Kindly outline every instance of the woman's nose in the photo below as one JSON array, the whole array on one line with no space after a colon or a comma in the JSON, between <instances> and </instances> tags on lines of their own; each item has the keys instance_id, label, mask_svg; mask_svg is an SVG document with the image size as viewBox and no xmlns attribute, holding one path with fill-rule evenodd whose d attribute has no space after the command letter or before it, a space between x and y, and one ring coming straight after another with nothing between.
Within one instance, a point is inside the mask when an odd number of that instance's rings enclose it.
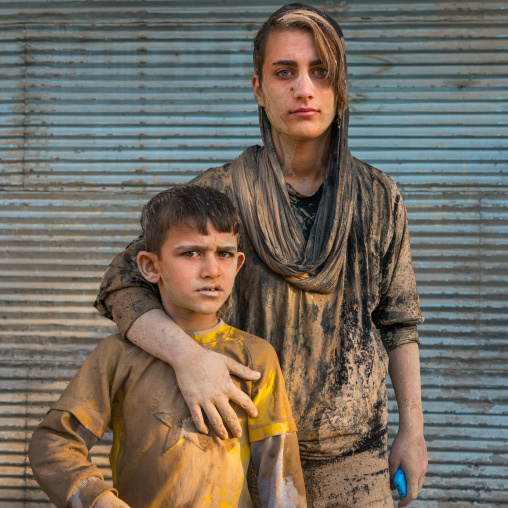
<instances>
[{"instance_id":1,"label":"woman's nose","mask_svg":"<svg viewBox=\"0 0 508 508\"><path fill-rule=\"evenodd\" d=\"M294 87L295 97L309 98L314 96L314 84L310 76L307 72L303 72L299 74L299 75Z\"/></svg>"}]
</instances>

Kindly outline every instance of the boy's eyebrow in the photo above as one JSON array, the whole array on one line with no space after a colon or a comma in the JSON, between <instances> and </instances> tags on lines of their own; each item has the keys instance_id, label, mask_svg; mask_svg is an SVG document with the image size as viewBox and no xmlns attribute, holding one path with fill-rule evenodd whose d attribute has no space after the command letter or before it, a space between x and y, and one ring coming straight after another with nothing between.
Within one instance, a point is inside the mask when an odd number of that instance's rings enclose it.
<instances>
[{"instance_id":1,"label":"boy's eyebrow","mask_svg":"<svg viewBox=\"0 0 508 508\"><path fill-rule=\"evenodd\" d=\"M272 65L277 66L275 65L292 66L297 66L297 62L293 60L278 60L280 61L273 62ZM311 61L309 65L310 66L322 65L323 63L321 59L317 59L312 61Z\"/></svg>"},{"instance_id":2,"label":"boy's eyebrow","mask_svg":"<svg viewBox=\"0 0 508 508\"><path fill-rule=\"evenodd\" d=\"M185 245L175 246L174 250L178 252L181 252L197 250L201 250L203 249L203 245L199 244L194 244L196 245ZM218 245L217 250L221 250L234 252L237 251L237 247L230 245L232 246L227 245L229 246L219 246Z\"/></svg>"}]
</instances>

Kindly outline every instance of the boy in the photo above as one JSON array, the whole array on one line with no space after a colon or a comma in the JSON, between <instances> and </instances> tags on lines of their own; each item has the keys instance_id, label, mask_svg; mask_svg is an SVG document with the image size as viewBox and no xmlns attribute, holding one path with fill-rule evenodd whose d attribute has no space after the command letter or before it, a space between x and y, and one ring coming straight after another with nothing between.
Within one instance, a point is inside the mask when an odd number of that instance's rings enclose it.
<instances>
[{"instance_id":1,"label":"boy","mask_svg":"<svg viewBox=\"0 0 508 508\"><path fill-rule=\"evenodd\" d=\"M207 435L198 434L177 384L173 368L115 334L98 345L35 432L30 443L29 456L35 477L53 502L62 507L148 507L253 506L245 480L250 460L258 474L258 491L262 506L306 506L295 425L292 418L276 353L266 341L232 328L217 318L216 314L231 292L236 274L244 262L244 255L236 249L240 220L232 202L223 194L209 187L187 186L163 192L152 198L143 210L141 222L147 248L136 257L139 268L146 280L158 284L165 310L176 323L204 347L228 356L262 373L257 381L239 383L254 401L259 413L256 418L249 417L239 407L236 412L243 429L242 438L219 439L213 430ZM105 484L99 471L89 460L88 451L103 434L108 425L113 431L113 444L110 455L114 489Z\"/></svg>"}]
</instances>

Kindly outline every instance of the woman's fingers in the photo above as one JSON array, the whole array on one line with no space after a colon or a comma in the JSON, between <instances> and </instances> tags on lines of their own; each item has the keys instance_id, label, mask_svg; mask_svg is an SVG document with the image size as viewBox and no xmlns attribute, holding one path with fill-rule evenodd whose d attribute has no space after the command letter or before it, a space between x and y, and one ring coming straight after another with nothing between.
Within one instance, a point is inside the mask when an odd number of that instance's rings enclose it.
<instances>
[{"instance_id":1,"label":"woman's fingers","mask_svg":"<svg viewBox=\"0 0 508 508\"><path fill-rule=\"evenodd\" d=\"M228 433L223 423L222 418L217 409L215 405L211 403L206 403L203 407L207 415L208 419L210 423L214 428L217 434L220 438L224 440L229 437Z\"/></svg>"},{"instance_id":2,"label":"woman's fingers","mask_svg":"<svg viewBox=\"0 0 508 508\"><path fill-rule=\"evenodd\" d=\"M237 404L245 410L250 417L254 418L258 416L258 410L248 395L235 385L230 378L229 390L228 397L231 402ZM260 378L260 373L252 370L245 366L227 357L227 364L230 374L232 374L247 380L256 380Z\"/></svg>"},{"instance_id":3,"label":"woman's fingers","mask_svg":"<svg viewBox=\"0 0 508 508\"><path fill-rule=\"evenodd\" d=\"M231 431L232 435L238 438L242 436L242 431L238 416L231 406L227 398L223 398L225 399L216 402L216 407L220 414L223 420Z\"/></svg>"},{"instance_id":4,"label":"woman's fingers","mask_svg":"<svg viewBox=\"0 0 508 508\"><path fill-rule=\"evenodd\" d=\"M243 408L249 416L256 417L258 413L256 408L252 401L241 389L236 386L231 378L231 374L247 379L258 379L260 374L225 356L203 348L199 348L189 355L186 362L181 362L175 369L180 390L189 408L196 427L199 432L208 433L208 429L203 417L203 409L209 421L220 438L225 439L229 438L225 423L230 430L234 437L239 437L243 434L238 416L230 404L236 404Z\"/></svg>"},{"instance_id":5,"label":"woman's fingers","mask_svg":"<svg viewBox=\"0 0 508 508\"><path fill-rule=\"evenodd\" d=\"M201 408L198 404L188 404L189 409L194 423L198 431L204 434L208 434L209 430L204 421L204 420Z\"/></svg>"},{"instance_id":6,"label":"woman's fingers","mask_svg":"<svg viewBox=\"0 0 508 508\"><path fill-rule=\"evenodd\" d=\"M243 379L248 380L254 381L260 378L260 373L256 371L252 370L248 367L230 358L225 357L227 362L228 368L230 373L235 375Z\"/></svg>"}]
</instances>

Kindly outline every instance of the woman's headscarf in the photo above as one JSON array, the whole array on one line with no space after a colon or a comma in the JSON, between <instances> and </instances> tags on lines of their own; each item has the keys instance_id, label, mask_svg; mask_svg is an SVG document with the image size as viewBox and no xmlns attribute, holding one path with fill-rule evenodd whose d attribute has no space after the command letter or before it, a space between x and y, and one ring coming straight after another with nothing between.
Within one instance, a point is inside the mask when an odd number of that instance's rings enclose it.
<instances>
[{"instance_id":1,"label":"woman's headscarf","mask_svg":"<svg viewBox=\"0 0 508 508\"><path fill-rule=\"evenodd\" d=\"M263 108L259 107L260 126L264 147L255 146L247 149L231 166L235 194L237 198L240 215L247 233L259 257L275 272L280 274L290 283L300 289L328 294L343 284L347 242L352 222L355 192L353 182L354 160L348 151L348 130L349 108L345 108L337 122L332 123L331 144L327 171L319 207L307 243L289 199L289 195L273 142L270 123ZM300 9L310 10L322 16L332 25L343 43L342 31L335 21L322 12L308 5L297 3L282 7L273 16L288 11Z\"/></svg>"}]
</instances>

